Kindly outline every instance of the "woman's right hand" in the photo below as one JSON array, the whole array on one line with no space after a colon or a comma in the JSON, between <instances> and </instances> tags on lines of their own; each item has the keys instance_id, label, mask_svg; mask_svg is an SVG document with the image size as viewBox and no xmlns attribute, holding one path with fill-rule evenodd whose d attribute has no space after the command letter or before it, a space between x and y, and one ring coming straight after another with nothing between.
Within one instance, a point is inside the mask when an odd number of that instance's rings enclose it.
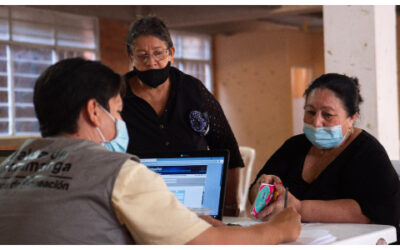
<instances>
[{"instance_id":1,"label":"woman's right hand","mask_svg":"<svg viewBox=\"0 0 400 250\"><path fill-rule=\"evenodd\" d=\"M296 211L293 207L289 207L272 216L270 220L269 221L274 227L280 233L282 242L288 242L295 241L298 237L300 233L301 229L301 216Z\"/></svg>"}]
</instances>

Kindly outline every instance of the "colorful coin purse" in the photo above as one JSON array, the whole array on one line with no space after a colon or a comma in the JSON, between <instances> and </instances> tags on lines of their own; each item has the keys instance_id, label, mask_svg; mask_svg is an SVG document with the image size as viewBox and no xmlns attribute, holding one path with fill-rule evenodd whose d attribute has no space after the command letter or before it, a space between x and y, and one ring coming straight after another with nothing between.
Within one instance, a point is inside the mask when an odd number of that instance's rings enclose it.
<instances>
[{"instance_id":1,"label":"colorful coin purse","mask_svg":"<svg viewBox=\"0 0 400 250\"><path fill-rule=\"evenodd\" d=\"M279 197L279 192L276 190L274 185L262 183L260 186L259 191L258 193L251 212L255 217L269 202L277 200Z\"/></svg>"}]
</instances>

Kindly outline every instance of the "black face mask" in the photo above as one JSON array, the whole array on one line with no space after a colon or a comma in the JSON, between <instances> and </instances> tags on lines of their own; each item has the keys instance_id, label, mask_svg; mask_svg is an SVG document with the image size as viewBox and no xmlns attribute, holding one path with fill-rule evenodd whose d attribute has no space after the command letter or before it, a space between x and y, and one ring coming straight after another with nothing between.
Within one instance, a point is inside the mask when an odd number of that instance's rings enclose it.
<instances>
[{"instance_id":1,"label":"black face mask","mask_svg":"<svg viewBox=\"0 0 400 250\"><path fill-rule=\"evenodd\" d=\"M165 68L161 69L153 69L145 71L140 71L135 67L134 66L134 71L140 80L147 85L152 86L150 87L156 88L160 85L166 81L169 75L170 67L170 63L169 61L167 65Z\"/></svg>"}]
</instances>

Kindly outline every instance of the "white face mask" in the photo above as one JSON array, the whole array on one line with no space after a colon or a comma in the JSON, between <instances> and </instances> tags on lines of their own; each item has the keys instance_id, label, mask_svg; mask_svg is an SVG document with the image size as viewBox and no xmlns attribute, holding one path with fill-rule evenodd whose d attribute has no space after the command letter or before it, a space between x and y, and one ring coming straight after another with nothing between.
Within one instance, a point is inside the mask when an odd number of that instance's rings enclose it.
<instances>
[{"instance_id":1,"label":"white face mask","mask_svg":"<svg viewBox=\"0 0 400 250\"><path fill-rule=\"evenodd\" d=\"M116 137L112 140L107 142L104 136L100 129L97 126L96 128L99 133L101 138L102 138L102 145L108 149L108 150L116 152L121 152L125 153L127 149L129 141L129 138L125 122L114 117L104 108L99 104L99 105L106 113L115 123L116 131Z\"/></svg>"}]
</instances>

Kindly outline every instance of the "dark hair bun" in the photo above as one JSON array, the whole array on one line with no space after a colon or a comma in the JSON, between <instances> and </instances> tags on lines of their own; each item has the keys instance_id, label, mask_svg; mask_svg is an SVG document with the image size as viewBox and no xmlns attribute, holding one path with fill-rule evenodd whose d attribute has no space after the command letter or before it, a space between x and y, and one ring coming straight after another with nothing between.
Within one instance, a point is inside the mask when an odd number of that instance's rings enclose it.
<instances>
[{"instance_id":1,"label":"dark hair bun","mask_svg":"<svg viewBox=\"0 0 400 250\"><path fill-rule=\"evenodd\" d=\"M361 112L359 107L363 100L360 94L360 86L357 77L349 77L345 75L334 73L330 73L321 75L317 78L309 85L304 94L307 100L310 93L315 89L319 88L324 89L322 88L328 89L334 92L337 97L341 100L346 110L348 116L352 116L356 113Z\"/></svg>"}]
</instances>

